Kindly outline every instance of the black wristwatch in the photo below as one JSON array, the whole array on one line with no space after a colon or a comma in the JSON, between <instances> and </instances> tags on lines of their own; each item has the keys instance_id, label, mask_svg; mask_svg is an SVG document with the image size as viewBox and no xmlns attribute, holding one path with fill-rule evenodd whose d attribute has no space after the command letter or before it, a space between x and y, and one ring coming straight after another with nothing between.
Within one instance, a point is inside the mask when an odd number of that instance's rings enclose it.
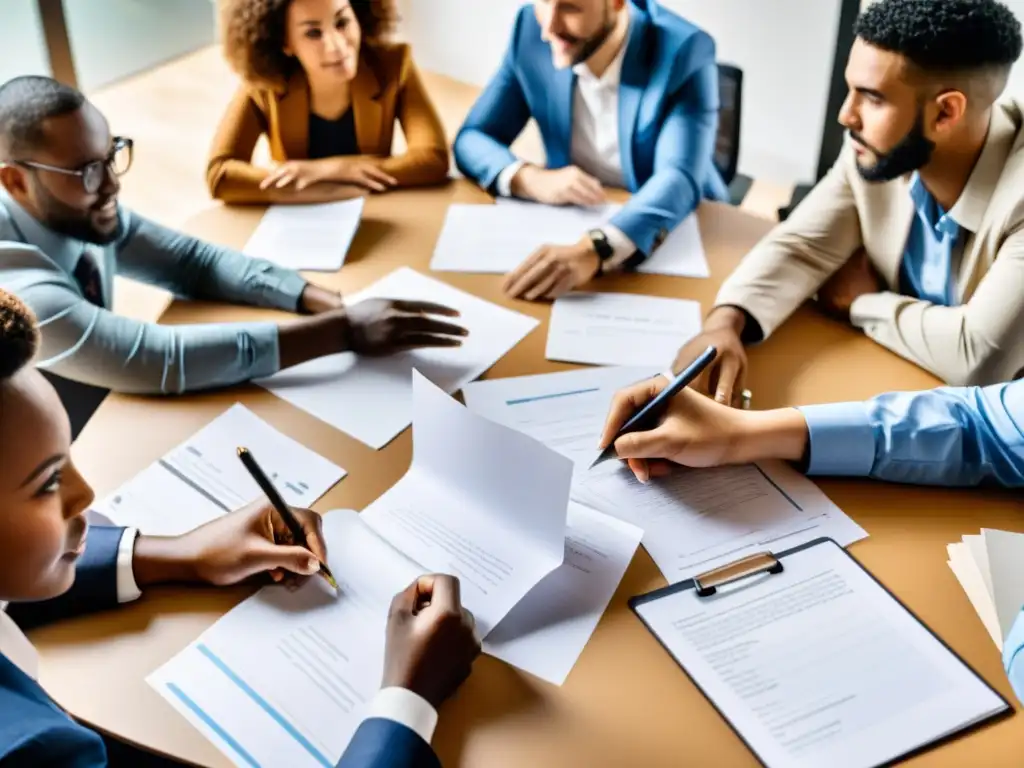
<instances>
[{"instance_id":1,"label":"black wristwatch","mask_svg":"<svg viewBox=\"0 0 1024 768\"><path fill-rule=\"evenodd\" d=\"M603 267L604 263L611 259L614 254L614 249L603 230L599 229L593 229L587 233L599 258L601 263L599 266L597 274L599 275L603 273Z\"/></svg>"}]
</instances>

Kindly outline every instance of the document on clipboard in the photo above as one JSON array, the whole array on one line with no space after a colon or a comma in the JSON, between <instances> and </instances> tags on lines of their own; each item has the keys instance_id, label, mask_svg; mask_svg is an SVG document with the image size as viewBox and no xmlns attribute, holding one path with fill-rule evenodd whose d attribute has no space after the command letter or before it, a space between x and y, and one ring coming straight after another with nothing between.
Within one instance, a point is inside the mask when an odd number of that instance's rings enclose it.
<instances>
[{"instance_id":1,"label":"document on clipboard","mask_svg":"<svg viewBox=\"0 0 1024 768\"><path fill-rule=\"evenodd\" d=\"M1011 710L1010 705L833 540L819 539L781 553L756 555L691 579L632 599L629 605L758 758L767 768L874 768L906 756Z\"/></svg>"}]
</instances>

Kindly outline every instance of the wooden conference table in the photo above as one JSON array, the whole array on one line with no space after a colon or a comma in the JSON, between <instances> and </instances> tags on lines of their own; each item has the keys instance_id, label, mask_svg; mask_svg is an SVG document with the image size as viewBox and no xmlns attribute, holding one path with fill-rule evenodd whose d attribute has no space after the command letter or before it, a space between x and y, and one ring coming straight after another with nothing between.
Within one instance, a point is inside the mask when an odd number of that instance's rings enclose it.
<instances>
[{"instance_id":1,"label":"wooden conference table","mask_svg":"<svg viewBox=\"0 0 1024 768\"><path fill-rule=\"evenodd\" d=\"M445 765L454 767L755 766L758 762L627 608L627 598L665 583L648 555L640 549L586 649L563 688L552 687L485 655L456 697L443 706L434 744ZM146 684L143 679L252 591L241 588L229 590L157 590L125 609L36 631L33 638L41 652L43 683L68 710L93 725L158 750L206 766L226 766L230 763ZM823 490L871 534L850 551L1003 695L1012 696L997 652L947 566L945 545L983 527L1024 530L1020 499L999 491L953 491L891 486L867 481L821 480ZM76 463L101 495L112 490L239 400L274 426L347 469L350 474L318 503L317 509L363 508L402 476L412 456L409 430L380 452L372 450L255 386L169 400L111 395L73 448ZM934 378L850 330L803 309L766 343L750 351L754 408L865 398L886 390L931 388ZM486 196L461 181L442 189L398 192L368 199L363 222L340 274L313 274L310 279L346 292L357 290L404 264L426 271L449 202L486 202ZM700 209L700 226L712 273L708 281L632 274L600 280L597 289L698 299L706 312L720 283L771 225L725 205L707 204ZM491 301L534 315L543 323L488 372L487 379L572 369L544 359L548 305L508 301L501 295L499 276L435 273L434 277ZM914 767L1019 766L1024 752L1024 718L1015 716L912 759ZM241 247L259 219L261 211L215 207L191 220L188 231L230 246ZM175 302L163 322L226 321L272 314L240 308Z\"/></svg>"}]
</instances>

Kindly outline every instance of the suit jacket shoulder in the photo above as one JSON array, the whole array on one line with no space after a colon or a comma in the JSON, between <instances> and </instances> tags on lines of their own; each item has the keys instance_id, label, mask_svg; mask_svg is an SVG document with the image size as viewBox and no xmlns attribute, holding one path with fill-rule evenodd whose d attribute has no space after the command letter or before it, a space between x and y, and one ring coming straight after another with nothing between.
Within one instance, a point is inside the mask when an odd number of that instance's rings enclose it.
<instances>
[{"instance_id":1,"label":"suit jacket shoulder","mask_svg":"<svg viewBox=\"0 0 1024 768\"><path fill-rule=\"evenodd\" d=\"M363 55L374 69L379 81L386 87L395 86L399 89L405 84L412 58L411 46L406 43L376 43L368 46Z\"/></svg>"},{"instance_id":2,"label":"suit jacket shoulder","mask_svg":"<svg viewBox=\"0 0 1024 768\"><path fill-rule=\"evenodd\" d=\"M18 670L6 657L0 656L0 761L5 767L18 768L47 765L58 765L62 768L107 768L106 752L102 738L97 734L75 723L50 700L39 685Z\"/></svg>"}]
</instances>

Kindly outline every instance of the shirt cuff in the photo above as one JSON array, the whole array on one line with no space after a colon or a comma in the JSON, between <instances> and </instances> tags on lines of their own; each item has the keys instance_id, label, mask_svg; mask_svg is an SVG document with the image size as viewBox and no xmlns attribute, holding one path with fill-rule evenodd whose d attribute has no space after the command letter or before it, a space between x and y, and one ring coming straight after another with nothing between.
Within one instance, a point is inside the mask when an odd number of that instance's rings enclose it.
<instances>
[{"instance_id":1,"label":"shirt cuff","mask_svg":"<svg viewBox=\"0 0 1024 768\"><path fill-rule=\"evenodd\" d=\"M602 271L607 272L617 269L633 255L637 249L636 245L616 226L609 224L604 224L601 228L613 250L612 256L602 262Z\"/></svg>"},{"instance_id":2,"label":"shirt cuff","mask_svg":"<svg viewBox=\"0 0 1024 768\"><path fill-rule=\"evenodd\" d=\"M808 474L845 476L868 476L874 466L876 449L874 431L863 402L843 403L806 406L798 408L807 422L809 433L809 455Z\"/></svg>"},{"instance_id":3,"label":"shirt cuff","mask_svg":"<svg viewBox=\"0 0 1024 768\"><path fill-rule=\"evenodd\" d=\"M279 299L278 308L285 309L294 312L298 311L302 295L308 283L299 273L284 269L277 287Z\"/></svg>"},{"instance_id":4,"label":"shirt cuff","mask_svg":"<svg viewBox=\"0 0 1024 768\"><path fill-rule=\"evenodd\" d=\"M1021 611L1003 644L1003 663L1011 684L1019 700L1024 704L1024 612Z\"/></svg>"},{"instance_id":5,"label":"shirt cuff","mask_svg":"<svg viewBox=\"0 0 1024 768\"><path fill-rule=\"evenodd\" d=\"M416 693L400 687L388 687L380 690L371 702L367 718L380 718L390 720L409 728L429 744L437 724L438 714L434 707Z\"/></svg>"},{"instance_id":6,"label":"shirt cuff","mask_svg":"<svg viewBox=\"0 0 1024 768\"><path fill-rule=\"evenodd\" d=\"M272 323L256 323L249 331L249 336L253 346L250 369L245 379L259 379L268 377L280 371L280 359L279 328L277 324Z\"/></svg>"},{"instance_id":7,"label":"shirt cuff","mask_svg":"<svg viewBox=\"0 0 1024 768\"><path fill-rule=\"evenodd\" d=\"M117 598L119 603L127 603L138 599L142 595L134 576L133 564L135 543L139 532L134 528L126 528L123 533L118 548L116 570L116 582Z\"/></svg>"},{"instance_id":8,"label":"shirt cuff","mask_svg":"<svg viewBox=\"0 0 1024 768\"><path fill-rule=\"evenodd\" d=\"M495 188L499 195L505 197L512 197L511 187L512 179L525 164L525 161L517 160L504 168L499 174L495 182Z\"/></svg>"}]
</instances>

